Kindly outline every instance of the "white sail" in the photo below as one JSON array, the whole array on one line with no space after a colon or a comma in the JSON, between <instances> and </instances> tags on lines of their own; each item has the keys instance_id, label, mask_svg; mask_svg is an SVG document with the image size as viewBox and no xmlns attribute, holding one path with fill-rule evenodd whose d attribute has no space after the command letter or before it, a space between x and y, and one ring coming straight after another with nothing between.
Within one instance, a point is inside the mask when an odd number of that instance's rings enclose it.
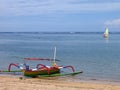
<instances>
[{"instance_id":1,"label":"white sail","mask_svg":"<svg viewBox=\"0 0 120 90\"><path fill-rule=\"evenodd\" d=\"M105 33L105 34L109 34L109 31L107 27Z\"/></svg>"},{"instance_id":2,"label":"white sail","mask_svg":"<svg viewBox=\"0 0 120 90\"><path fill-rule=\"evenodd\" d=\"M109 34L109 31L107 27L104 33L104 37L107 38L108 38Z\"/></svg>"}]
</instances>

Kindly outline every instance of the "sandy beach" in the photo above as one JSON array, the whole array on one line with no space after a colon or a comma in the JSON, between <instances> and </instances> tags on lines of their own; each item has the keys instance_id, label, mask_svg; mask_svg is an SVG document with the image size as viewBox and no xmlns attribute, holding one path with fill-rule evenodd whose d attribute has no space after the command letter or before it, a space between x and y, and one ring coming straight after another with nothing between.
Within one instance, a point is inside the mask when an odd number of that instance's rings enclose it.
<instances>
[{"instance_id":1,"label":"sandy beach","mask_svg":"<svg viewBox=\"0 0 120 90\"><path fill-rule=\"evenodd\" d=\"M36 78L32 78L16 77L4 76L0 76L0 90L120 90L120 86L119 84L115 84L109 83L111 84L105 83L98 83L92 82L94 83L88 82L71 82L60 80L44 79Z\"/></svg>"}]
</instances>

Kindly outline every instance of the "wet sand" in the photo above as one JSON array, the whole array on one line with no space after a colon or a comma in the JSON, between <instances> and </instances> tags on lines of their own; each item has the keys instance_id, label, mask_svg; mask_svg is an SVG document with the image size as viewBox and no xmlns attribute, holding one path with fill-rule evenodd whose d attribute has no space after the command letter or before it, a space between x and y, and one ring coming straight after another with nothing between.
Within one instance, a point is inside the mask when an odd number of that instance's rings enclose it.
<instances>
[{"instance_id":1,"label":"wet sand","mask_svg":"<svg viewBox=\"0 0 120 90\"><path fill-rule=\"evenodd\" d=\"M62 80L46 79L36 78L32 78L16 77L0 76L0 90L120 90L120 85L119 83L117 84L107 83L103 83L87 82L70 82Z\"/></svg>"}]
</instances>

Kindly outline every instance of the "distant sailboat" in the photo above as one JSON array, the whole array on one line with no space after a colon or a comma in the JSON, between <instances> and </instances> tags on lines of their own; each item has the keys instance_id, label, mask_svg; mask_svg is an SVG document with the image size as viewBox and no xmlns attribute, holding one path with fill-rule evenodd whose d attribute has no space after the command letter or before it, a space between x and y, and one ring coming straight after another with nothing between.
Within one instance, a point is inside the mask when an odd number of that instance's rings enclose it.
<instances>
[{"instance_id":1,"label":"distant sailboat","mask_svg":"<svg viewBox=\"0 0 120 90\"><path fill-rule=\"evenodd\" d=\"M104 33L104 38L108 38L109 36L109 31L107 27Z\"/></svg>"}]
</instances>

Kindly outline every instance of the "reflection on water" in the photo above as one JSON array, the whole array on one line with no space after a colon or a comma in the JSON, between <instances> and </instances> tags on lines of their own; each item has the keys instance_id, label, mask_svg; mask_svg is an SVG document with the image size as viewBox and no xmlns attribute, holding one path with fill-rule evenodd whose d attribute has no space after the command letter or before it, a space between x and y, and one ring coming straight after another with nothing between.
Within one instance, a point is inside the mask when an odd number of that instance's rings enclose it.
<instances>
[{"instance_id":1,"label":"reflection on water","mask_svg":"<svg viewBox=\"0 0 120 90\"><path fill-rule=\"evenodd\" d=\"M104 38L106 43L109 43L109 38Z\"/></svg>"}]
</instances>

